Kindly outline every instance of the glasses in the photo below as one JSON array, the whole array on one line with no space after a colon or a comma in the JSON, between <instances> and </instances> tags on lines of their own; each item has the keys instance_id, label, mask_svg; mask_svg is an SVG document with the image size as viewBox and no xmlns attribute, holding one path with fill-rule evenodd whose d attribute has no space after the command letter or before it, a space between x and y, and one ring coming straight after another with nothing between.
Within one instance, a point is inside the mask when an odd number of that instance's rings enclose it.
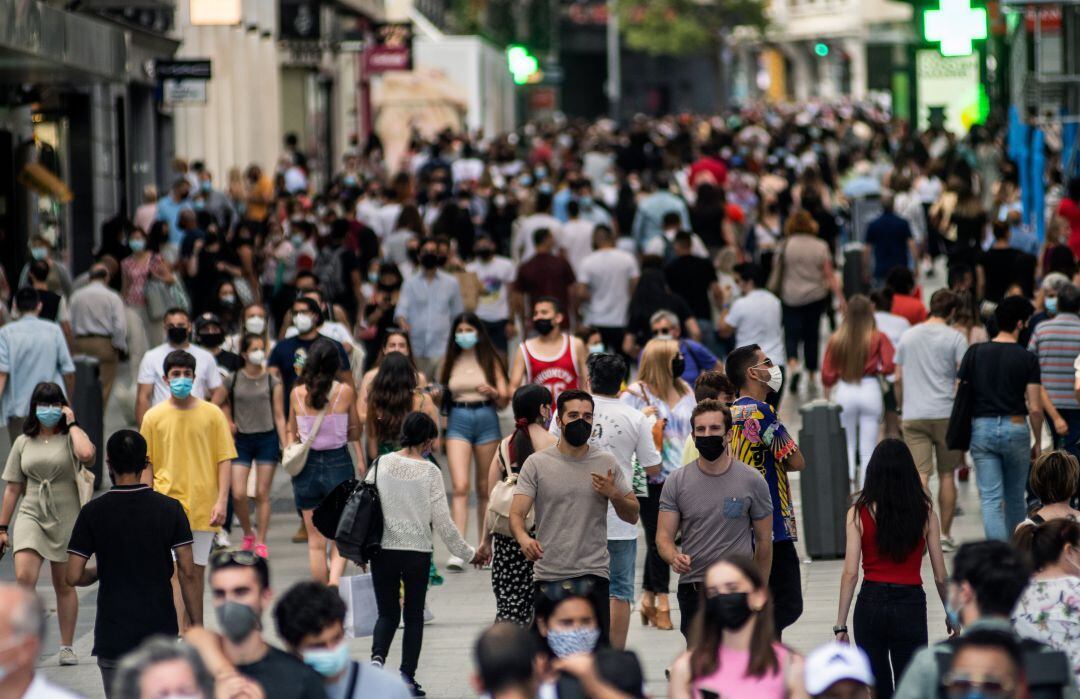
<instances>
[{"instance_id":1,"label":"glasses","mask_svg":"<svg viewBox=\"0 0 1080 699\"><path fill-rule=\"evenodd\" d=\"M997 677L990 676L976 677L961 673L950 672L944 676L943 683L949 697L965 697L978 692L986 699L1009 699L1012 695L1014 687L1012 683Z\"/></svg>"},{"instance_id":2,"label":"glasses","mask_svg":"<svg viewBox=\"0 0 1080 699\"><path fill-rule=\"evenodd\" d=\"M669 327L664 327L654 328L653 331L654 336L657 335L668 335L673 334L673 328Z\"/></svg>"},{"instance_id":3,"label":"glasses","mask_svg":"<svg viewBox=\"0 0 1080 699\"><path fill-rule=\"evenodd\" d=\"M551 602L559 602L570 597L589 597L594 589L594 584L591 580L585 579L576 579L564 581L541 583L539 586L540 593Z\"/></svg>"},{"instance_id":4,"label":"glasses","mask_svg":"<svg viewBox=\"0 0 1080 699\"><path fill-rule=\"evenodd\" d=\"M210 558L210 563L212 568L217 568L228 565L256 566L261 559L257 554L252 551L228 549L215 552Z\"/></svg>"}]
</instances>

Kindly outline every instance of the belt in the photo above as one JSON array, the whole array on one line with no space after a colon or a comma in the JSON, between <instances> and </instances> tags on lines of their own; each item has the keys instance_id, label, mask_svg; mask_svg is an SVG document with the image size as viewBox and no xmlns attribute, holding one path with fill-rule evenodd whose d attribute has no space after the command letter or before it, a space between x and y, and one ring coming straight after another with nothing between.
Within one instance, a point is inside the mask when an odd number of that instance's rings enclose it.
<instances>
[{"instance_id":1,"label":"belt","mask_svg":"<svg viewBox=\"0 0 1080 699\"><path fill-rule=\"evenodd\" d=\"M87 334L81 334L76 336L76 339L91 338L109 339L109 340L113 339L111 335L105 334L85 333Z\"/></svg>"},{"instance_id":2,"label":"belt","mask_svg":"<svg viewBox=\"0 0 1080 699\"><path fill-rule=\"evenodd\" d=\"M451 402L451 408L478 409L493 405L493 402L489 400L484 401L468 402Z\"/></svg>"},{"instance_id":3,"label":"belt","mask_svg":"<svg viewBox=\"0 0 1080 699\"><path fill-rule=\"evenodd\" d=\"M1026 424L1026 416L1018 415L1009 415L1009 421L1016 424Z\"/></svg>"}]
</instances>

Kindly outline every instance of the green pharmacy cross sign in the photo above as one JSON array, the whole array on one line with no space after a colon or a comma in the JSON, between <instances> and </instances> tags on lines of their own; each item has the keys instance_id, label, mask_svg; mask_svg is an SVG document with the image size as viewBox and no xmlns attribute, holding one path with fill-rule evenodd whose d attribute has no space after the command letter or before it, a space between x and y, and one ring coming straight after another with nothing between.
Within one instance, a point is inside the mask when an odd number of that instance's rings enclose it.
<instances>
[{"instance_id":1,"label":"green pharmacy cross sign","mask_svg":"<svg viewBox=\"0 0 1080 699\"><path fill-rule=\"evenodd\" d=\"M943 56L960 56L972 54L974 40L987 39L987 14L984 8L971 7L970 0L940 0L940 9L924 9L924 37L927 42L940 42L940 51Z\"/></svg>"}]
</instances>

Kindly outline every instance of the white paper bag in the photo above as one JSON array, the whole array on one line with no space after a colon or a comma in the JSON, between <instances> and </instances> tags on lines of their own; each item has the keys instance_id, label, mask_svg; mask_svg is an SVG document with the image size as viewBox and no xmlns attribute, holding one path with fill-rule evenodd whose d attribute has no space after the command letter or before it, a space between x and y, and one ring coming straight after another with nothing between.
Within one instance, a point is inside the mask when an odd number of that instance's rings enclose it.
<instances>
[{"instance_id":1,"label":"white paper bag","mask_svg":"<svg viewBox=\"0 0 1080 699\"><path fill-rule=\"evenodd\" d=\"M354 638L372 636L378 614L371 573L366 573L352 576L344 576L340 578L339 593L347 605L347 611L344 624L345 638Z\"/></svg>"}]
</instances>

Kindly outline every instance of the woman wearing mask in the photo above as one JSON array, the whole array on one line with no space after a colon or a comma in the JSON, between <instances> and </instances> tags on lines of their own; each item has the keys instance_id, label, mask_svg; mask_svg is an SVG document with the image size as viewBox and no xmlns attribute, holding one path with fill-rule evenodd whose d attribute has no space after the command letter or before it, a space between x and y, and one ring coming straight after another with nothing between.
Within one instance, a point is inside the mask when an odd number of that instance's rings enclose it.
<instances>
[{"instance_id":1,"label":"woman wearing mask","mask_svg":"<svg viewBox=\"0 0 1080 699\"><path fill-rule=\"evenodd\" d=\"M218 317L221 322L223 331L228 335L238 334L242 313L242 307L235 283L230 279L223 279L218 285L213 306L213 311Z\"/></svg>"},{"instance_id":2,"label":"woman wearing mask","mask_svg":"<svg viewBox=\"0 0 1080 699\"><path fill-rule=\"evenodd\" d=\"M698 612L692 624L688 651L677 659L672 668L668 696L673 699L710 696L733 697L751 697L755 699L801 699L807 696L803 684L803 658L775 640L772 605L767 584L756 563L746 557L734 557L714 563L706 573Z\"/></svg>"},{"instance_id":3,"label":"woman wearing mask","mask_svg":"<svg viewBox=\"0 0 1080 699\"><path fill-rule=\"evenodd\" d=\"M73 526L81 508L75 472L82 465L90 464L95 459L95 447L86 433L78 424L61 388L56 383L42 382L35 387L21 435L13 442L2 477L6 483L0 514L0 554L10 545L14 553L15 578L19 584L32 590L36 586L43 562L49 562L57 604L57 613L60 629L59 665L77 665L79 660L72 647L78 611L78 594L66 581L67 548ZM14 539L9 532L9 526L14 528Z\"/></svg>"},{"instance_id":4,"label":"woman wearing mask","mask_svg":"<svg viewBox=\"0 0 1080 699\"><path fill-rule=\"evenodd\" d=\"M273 475L279 461L281 445L286 443L286 425L283 389L280 379L272 375L265 366L267 340L259 335L246 334L241 342L240 353L245 362L244 366L233 374L228 384L229 398L225 408L235 439L237 454L231 469L234 510L238 517L244 534L241 549L253 551L264 559L268 557L266 541L271 512L270 497ZM253 531L248 501L248 485L250 472L253 463L256 470L256 487L255 491L256 527Z\"/></svg>"},{"instance_id":5,"label":"woman wearing mask","mask_svg":"<svg viewBox=\"0 0 1080 699\"><path fill-rule=\"evenodd\" d=\"M148 235L140 229L134 229L129 236L128 244L133 253L121 262L122 296L128 311L128 330L139 335L145 333L143 350L159 345L164 341L163 326L159 319L151 319L147 312L145 289L147 283L152 277L168 284L174 283L175 278L171 270L158 252L158 246L150 244ZM137 367L139 357L132 351L132 363Z\"/></svg>"},{"instance_id":6,"label":"woman wearing mask","mask_svg":"<svg viewBox=\"0 0 1080 699\"><path fill-rule=\"evenodd\" d=\"M1017 546L1028 553L1035 571L1028 586L1021 596L1012 615L1014 630L1023 638L1036 640L1068 654L1074 675L1080 682L1080 617L1076 612L1080 597L1080 525L1074 519L1057 519L1034 527L1025 527L1016 537Z\"/></svg>"},{"instance_id":7,"label":"woman wearing mask","mask_svg":"<svg viewBox=\"0 0 1080 699\"><path fill-rule=\"evenodd\" d=\"M470 466L475 458L476 468L477 518L478 541L484 538L483 515L487 510L489 487L487 473L501 436L497 411L507 406L509 395L503 363L492 344L484 326L475 314L466 311L454 319L440 374L440 383L445 386L442 404L448 415L445 437L445 445L452 482L452 511L455 524L460 532L466 531L468 520L468 502L470 486ZM449 570L463 572L465 561L452 556L446 565Z\"/></svg>"},{"instance_id":8,"label":"woman wearing mask","mask_svg":"<svg viewBox=\"0 0 1080 699\"><path fill-rule=\"evenodd\" d=\"M306 465L293 479L294 498L308 533L308 553L312 577L317 581L336 585L346 562L338 553L336 544L330 542L331 566L327 567L327 541L312 523L312 512L336 486L364 470L354 468L347 446L350 441L359 442L360 428L355 406L355 392L351 386L334 381L340 366L338 349L328 340L320 338L311 345L305 364L290 397L290 411L285 443L290 445L311 440ZM326 412L317 433L312 434L320 412Z\"/></svg>"},{"instance_id":9,"label":"woman wearing mask","mask_svg":"<svg viewBox=\"0 0 1080 699\"><path fill-rule=\"evenodd\" d=\"M1064 450L1055 450L1042 453L1033 463L1029 478L1028 491L1038 500L1038 505L1030 511L1026 519L1017 526L1015 534L1019 535L1022 529L1039 525L1055 519L1069 519L1080 522L1080 511L1072 507L1070 501L1080 490L1080 466L1075 456Z\"/></svg>"},{"instance_id":10,"label":"woman wearing mask","mask_svg":"<svg viewBox=\"0 0 1080 699\"><path fill-rule=\"evenodd\" d=\"M371 385L385 358L392 353L399 353L403 355L410 366L414 375L417 388L423 390L428 386L426 376L417 369L412 357L411 341L408 334L400 328L390 327L384 335L382 344L375 355L375 361L372 367L362 377L358 400L358 414L362 423L366 425L367 421Z\"/></svg>"},{"instance_id":11,"label":"woman wearing mask","mask_svg":"<svg viewBox=\"0 0 1080 699\"><path fill-rule=\"evenodd\" d=\"M648 496L641 501L641 517L644 525L647 550L643 580L644 594L640 605L643 624L653 623L659 629L672 630L668 597L671 570L659 554L655 540L660 498L664 482L669 474L682 465L682 449L691 430L691 417L696 401L690 387L679 377L685 369L685 361L677 341L668 339L653 339L646 344L639 366L638 380L629 386L621 397L622 401L656 419L662 426L662 443L657 445L663 459L659 468L647 473L648 481ZM654 439L660 436L659 430L654 428Z\"/></svg>"},{"instance_id":12,"label":"woman wearing mask","mask_svg":"<svg viewBox=\"0 0 1080 699\"><path fill-rule=\"evenodd\" d=\"M841 325L829 340L822 369L822 382L826 389L826 397L832 391L832 399L841 406L841 419L847 443L849 479L853 491L858 490L866 478L867 464L877 442L879 426L884 413L881 379L892 375L895 370L893 346L886 336L876 328L873 305L867 297L858 294L850 299ZM855 471L857 457L862 467L857 481Z\"/></svg>"},{"instance_id":13,"label":"woman wearing mask","mask_svg":"<svg viewBox=\"0 0 1080 699\"><path fill-rule=\"evenodd\" d=\"M264 340L264 348L268 357L275 343L269 330L268 317L265 307L258 303L252 303L244 307L241 313L240 324L236 333L228 336L223 346L225 350L240 354L242 341L245 335L256 335Z\"/></svg>"},{"instance_id":14,"label":"woman wearing mask","mask_svg":"<svg viewBox=\"0 0 1080 699\"><path fill-rule=\"evenodd\" d=\"M371 568L378 612L372 643L372 664L383 666L403 613L404 633L400 671L415 696L424 696L415 676L421 651L424 609L433 548L432 535L436 532L453 554L480 567L489 561L490 554L487 548L473 549L464 539L451 520L441 472L438 465L428 460L438 438L438 427L430 416L420 412L410 412L401 421L398 439L400 449L381 456L365 478L377 487L384 518L381 552L372 559Z\"/></svg>"},{"instance_id":15,"label":"woman wearing mask","mask_svg":"<svg viewBox=\"0 0 1080 699\"><path fill-rule=\"evenodd\" d=\"M555 445L557 440L548 430L553 410L551 393L546 387L536 384L526 384L515 390L512 400L515 428L513 432L499 443L496 453L490 464L487 483L492 487L512 474L517 474L525 460L533 453ZM510 621L523 625L531 624L533 616L533 587L532 562L527 559L513 536L492 531L490 518L485 524L484 542L493 551L492 568L492 586L496 601L496 621Z\"/></svg>"},{"instance_id":16,"label":"woman wearing mask","mask_svg":"<svg viewBox=\"0 0 1080 699\"><path fill-rule=\"evenodd\" d=\"M940 541L940 527L930 499L923 487L910 452L902 440L886 439L879 444L869 460L865 484L846 518L847 542L841 584L837 621L834 632L839 642L848 642L847 617L862 563L864 581L854 609L854 640L868 655L877 684L877 697L889 699L916 650L927 644L926 603L921 576L922 558L928 553L941 604L947 604L945 563Z\"/></svg>"},{"instance_id":17,"label":"woman wearing mask","mask_svg":"<svg viewBox=\"0 0 1080 699\"><path fill-rule=\"evenodd\" d=\"M384 342L394 324L394 314L400 295L402 283L402 275L397 266L390 263L381 263L378 268L377 277L372 287L370 295L366 296L369 301L364 307L358 320L356 334L357 338L364 343L366 356L373 359L382 349L380 342Z\"/></svg>"},{"instance_id":18,"label":"woman wearing mask","mask_svg":"<svg viewBox=\"0 0 1080 699\"><path fill-rule=\"evenodd\" d=\"M369 463L378 456L398 449L398 438L403 420L408 413L418 411L428 414L433 420L437 419L437 409L428 394L418 389L417 374L409 357L399 351L387 353L369 384L365 407L364 429L366 433L367 456Z\"/></svg>"}]
</instances>

